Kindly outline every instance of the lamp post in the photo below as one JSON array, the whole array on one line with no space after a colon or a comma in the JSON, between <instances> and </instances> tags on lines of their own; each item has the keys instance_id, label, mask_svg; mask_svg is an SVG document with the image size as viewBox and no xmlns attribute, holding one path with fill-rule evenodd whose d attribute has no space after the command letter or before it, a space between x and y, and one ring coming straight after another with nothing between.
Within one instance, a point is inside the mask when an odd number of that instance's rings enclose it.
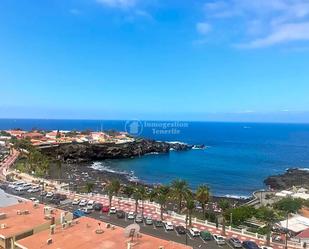
<instances>
[{"instance_id":1,"label":"lamp post","mask_svg":"<svg viewBox=\"0 0 309 249\"><path fill-rule=\"evenodd\" d=\"M188 241L187 242L187 238L188 240L187 235L188 237L187 232L187 225L188 219L188 215L186 214L185 224L186 226L186 246Z\"/></svg>"}]
</instances>

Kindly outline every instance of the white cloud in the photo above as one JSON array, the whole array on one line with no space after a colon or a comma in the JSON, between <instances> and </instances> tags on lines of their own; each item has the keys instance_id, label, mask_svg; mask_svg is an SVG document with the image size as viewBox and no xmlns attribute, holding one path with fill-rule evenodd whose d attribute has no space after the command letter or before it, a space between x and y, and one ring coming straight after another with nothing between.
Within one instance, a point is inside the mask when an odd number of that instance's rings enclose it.
<instances>
[{"instance_id":1,"label":"white cloud","mask_svg":"<svg viewBox=\"0 0 309 249\"><path fill-rule=\"evenodd\" d=\"M97 0L98 3L108 7L119 8L125 9L130 8L136 6L137 2L137 0Z\"/></svg>"},{"instance_id":2,"label":"white cloud","mask_svg":"<svg viewBox=\"0 0 309 249\"><path fill-rule=\"evenodd\" d=\"M214 1L205 3L204 8L205 15L204 20L211 25L218 26L213 23L220 22L226 22L225 28L228 25L233 28L229 30L224 30L225 36L230 36L237 39L249 40L250 41L244 44L241 40L235 42L242 44L238 47L256 48L265 47L288 42L309 41L309 30L308 26L309 20L309 0L222 0L217 1L213 0ZM235 31L238 31L237 36L235 36ZM235 26L230 26L235 24Z\"/></svg>"},{"instance_id":3,"label":"white cloud","mask_svg":"<svg viewBox=\"0 0 309 249\"><path fill-rule=\"evenodd\" d=\"M196 24L196 28L199 34L200 33L201 35L205 35L208 34L211 30L212 28L210 24L205 22L200 22Z\"/></svg>"},{"instance_id":4,"label":"white cloud","mask_svg":"<svg viewBox=\"0 0 309 249\"><path fill-rule=\"evenodd\" d=\"M292 41L309 41L309 22L304 22L306 23L297 23L285 24L279 27L267 36L263 38L259 38L248 43L249 44L244 44L240 45L240 47L247 48L257 48L269 46Z\"/></svg>"}]
</instances>

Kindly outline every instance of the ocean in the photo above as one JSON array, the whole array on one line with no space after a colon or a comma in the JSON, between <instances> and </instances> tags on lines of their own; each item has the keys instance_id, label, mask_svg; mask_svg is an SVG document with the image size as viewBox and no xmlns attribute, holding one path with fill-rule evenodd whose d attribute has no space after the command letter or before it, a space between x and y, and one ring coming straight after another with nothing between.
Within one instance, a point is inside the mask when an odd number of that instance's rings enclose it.
<instances>
[{"instance_id":1,"label":"ocean","mask_svg":"<svg viewBox=\"0 0 309 249\"><path fill-rule=\"evenodd\" d=\"M179 178L187 180L191 188L195 189L199 184L208 184L213 194L223 196L250 196L254 190L266 188L263 181L267 176L282 173L288 168L294 167L301 168L309 168L309 124L234 123L204 122L134 121L134 127L127 121L76 120L0 119L0 129L19 128L29 130L33 128L49 130L81 130L90 129L95 131L104 130L132 131L141 136L162 141L178 141L193 144L203 144L207 146L204 150L196 149L180 152L172 151L168 154L152 154L133 159L107 160L96 163L96 167L102 170L131 172L142 181L149 183L169 183L174 179Z\"/></svg>"}]
</instances>

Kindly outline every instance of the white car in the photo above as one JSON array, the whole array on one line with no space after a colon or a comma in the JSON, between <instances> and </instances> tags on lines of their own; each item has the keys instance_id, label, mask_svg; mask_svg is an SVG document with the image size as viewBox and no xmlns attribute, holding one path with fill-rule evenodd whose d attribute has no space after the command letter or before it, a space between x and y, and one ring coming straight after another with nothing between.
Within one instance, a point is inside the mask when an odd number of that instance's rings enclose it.
<instances>
[{"instance_id":1,"label":"white car","mask_svg":"<svg viewBox=\"0 0 309 249\"><path fill-rule=\"evenodd\" d=\"M35 186L31 187L31 188L27 190L27 192L32 193L39 192L40 191L40 187L38 186Z\"/></svg>"},{"instance_id":2,"label":"white car","mask_svg":"<svg viewBox=\"0 0 309 249\"><path fill-rule=\"evenodd\" d=\"M223 236L216 234L214 234L213 237L216 242L218 245L222 245L226 244L226 242Z\"/></svg>"},{"instance_id":3,"label":"white car","mask_svg":"<svg viewBox=\"0 0 309 249\"><path fill-rule=\"evenodd\" d=\"M164 226L166 231L170 231L174 230L174 226L173 226L172 222L168 221L166 222L164 222Z\"/></svg>"},{"instance_id":4,"label":"white car","mask_svg":"<svg viewBox=\"0 0 309 249\"><path fill-rule=\"evenodd\" d=\"M78 205L80 203L80 199L79 198L75 198L72 203L72 205Z\"/></svg>"},{"instance_id":5,"label":"white car","mask_svg":"<svg viewBox=\"0 0 309 249\"><path fill-rule=\"evenodd\" d=\"M79 206L84 207L87 205L87 200L83 199L79 202Z\"/></svg>"},{"instance_id":6,"label":"white car","mask_svg":"<svg viewBox=\"0 0 309 249\"><path fill-rule=\"evenodd\" d=\"M37 199L33 197L29 198L29 200L32 200L30 201L35 202Z\"/></svg>"},{"instance_id":7,"label":"white car","mask_svg":"<svg viewBox=\"0 0 309 249\"><path fill-rule=\"evenodd\" d=\"M47 192L46 197L47 198L52 198L54 194L53 192Z\"/></svg>"},{"instance_id":8,"label":"white car","mask_svg":"<svg viewBox=\"0 0 309 249\"><path fill-rule=\"evenodd\" d=\"M135 215L134 212L130 212L127 214L127 218L131 220L134 220L135 219Z\"/></svg>"},{"instance_id":9,"label":"white car","mask_svg":"<svg viewBox=\"0 0 309 249\"><path fill-rule=\"evenodd\" d=\"M87 204L87 209L93 210L91 209L93 209L93 204L94 206L95 202L94 200L89 200Z\"/></svg>"},{"instance_id":10,"label":"white car","mask_svg":"<svg viewBox=\"0 0 309 249\"><path fill-rule=\"evenodd\" d=\"M28 189L32 188L32 184L28 183L26 183L22 185L23 189L26 190L30 190Z\"/></svg>"},{"instance_id":11,"label":"white car","mask_svg":"<svg viewBox=\"0 0 309 249\"><path fill-rule=\"evenodd\" d=\"M19 182L15 182L9 185L10 188L15 189L24 185L26 183L21 181Z\"/></svg>"},{"instance_id":12,"label":"white car","mask_svg":"<svg viewBox=\"0 0 309 249\"><path fill-rule=\"evenodd\" d=\"M196 228L192 228L189 230L190 234L194 237L196 237L200 236L200 231Z\"/></svg>"},{"instance_id":13,"label":"white car","mask_svg":"<svg viewBox=\"0 0 309 249\"><path fill-rule=\"evenodd\" d=\"M264 249L273 249L273 247L267 246L262 246L259 248Z\"/></svg>"},{"instance_id":14,"label":"white car","mask_svg":"<svg viewBox=\"0 0 309 249\"><path fill-rule=\"evenodd\" d=\"M117 210L115 207L111 207L109 211L110 214L116 214Z\"/></svg>"}]
</instances>

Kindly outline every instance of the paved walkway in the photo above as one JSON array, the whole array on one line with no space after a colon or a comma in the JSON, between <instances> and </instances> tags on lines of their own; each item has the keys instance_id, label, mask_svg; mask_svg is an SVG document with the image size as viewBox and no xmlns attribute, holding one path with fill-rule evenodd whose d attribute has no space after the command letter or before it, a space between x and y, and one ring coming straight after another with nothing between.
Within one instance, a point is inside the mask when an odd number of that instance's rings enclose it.
<instances>
[{"instance_id":1,"label":"paved walkway","mask_svg":"<svg viewBox=\"0 0 309 249\"><path fill-rule=\"evenodd\" d=\"M0 179L1 177L4 181L6 178L7 172L10 167L14 164L18 157L20 153L20 152L16 151L18 150L13 149L12 153L7 157L0 163Z\"/></svg>"}]
</instances>

